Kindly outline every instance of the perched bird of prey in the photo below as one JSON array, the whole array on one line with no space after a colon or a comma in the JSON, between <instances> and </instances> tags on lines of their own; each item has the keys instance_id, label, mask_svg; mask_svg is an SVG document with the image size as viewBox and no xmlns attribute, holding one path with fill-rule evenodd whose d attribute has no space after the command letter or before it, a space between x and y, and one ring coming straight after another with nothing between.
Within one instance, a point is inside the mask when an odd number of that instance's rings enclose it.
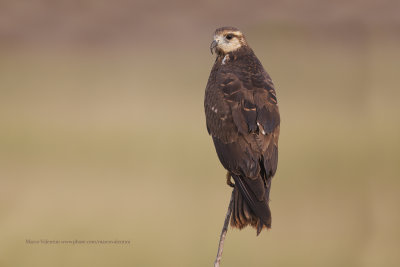
<instances>
[{"instance_id":1,"label":"perched bird of prey","mask_svg":"<svg viewBox=\"0 0 400 267\"><path fill-rule=\"evenodd\" d=\"M242 32L233 27L223 27L216 30L210 48L212 53L216 52L216 59L211 71L206 88L204 105L208 132L212 137L219 160L227 171L227 184L233 187L233 208L231 220L231 226L241 229L249 224L256 229L258 235L262 229L271 227L271 212L269 206L269 196L271 188L271 180L277 170L278 154L278 140L280 128L280 118L275 90L271 79L254 53Z\"/></svg>"}]
</instances>

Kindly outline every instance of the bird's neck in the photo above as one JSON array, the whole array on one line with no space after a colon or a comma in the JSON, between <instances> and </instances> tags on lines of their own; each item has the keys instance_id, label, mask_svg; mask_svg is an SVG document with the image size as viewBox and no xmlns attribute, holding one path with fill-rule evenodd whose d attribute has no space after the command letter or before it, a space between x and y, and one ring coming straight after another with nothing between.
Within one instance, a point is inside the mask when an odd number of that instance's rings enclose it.
<instances>
[{"instance_id":1,"label":"bird's neck","mask_svg":"<svg viewBox=\"0 0 400 267\"><path fill-rule=\"evenodd\" d=\"M228 61L234 61L241 57L246 56L254 52L252 50L250 47L246 46L243 46L238 49L227 53L218 53L218 55L216 59L216 61L221 63L222 64L226 63Z\"/></svg>"}]
</instances>

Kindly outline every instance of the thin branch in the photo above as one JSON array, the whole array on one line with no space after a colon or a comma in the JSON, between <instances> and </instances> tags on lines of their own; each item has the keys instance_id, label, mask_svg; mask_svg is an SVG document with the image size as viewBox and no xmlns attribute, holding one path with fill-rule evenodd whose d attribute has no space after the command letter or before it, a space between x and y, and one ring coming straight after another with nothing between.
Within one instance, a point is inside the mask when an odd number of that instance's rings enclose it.
<instances>
[{"instance_id":1,"label":"thin branch","mask_svg":"<svg viewBox=\"0 0 400 267\"><path fill-rule=\"evenodd\" d=\"M214 267L219 267L221 258L222 258L222 254L223 250L224 242L227 232L230 219L232 213L232 209L234 196L234 192L232 190L232 192L228 208L224 223L220 237L219 243L217 256L215 261L214 263Z\"/></svg>"}]
</instances>

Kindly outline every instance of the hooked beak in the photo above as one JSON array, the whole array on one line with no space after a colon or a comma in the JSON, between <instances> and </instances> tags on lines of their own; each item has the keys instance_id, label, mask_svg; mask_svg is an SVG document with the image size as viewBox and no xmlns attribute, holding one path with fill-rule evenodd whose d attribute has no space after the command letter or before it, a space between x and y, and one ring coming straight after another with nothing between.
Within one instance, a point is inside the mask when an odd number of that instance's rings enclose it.
<instances>
[{"instance_id":1,"label":"hooked beak","mask_svg":"<svg viewBox=\"0 0 400 267\"><path fill-rule=\"evenodd\" d=\"M210 46L211 55L212 54L213 54L214 51L218 44L219 43L215 40L213 40Z\"/></svg>"}]
</instances>

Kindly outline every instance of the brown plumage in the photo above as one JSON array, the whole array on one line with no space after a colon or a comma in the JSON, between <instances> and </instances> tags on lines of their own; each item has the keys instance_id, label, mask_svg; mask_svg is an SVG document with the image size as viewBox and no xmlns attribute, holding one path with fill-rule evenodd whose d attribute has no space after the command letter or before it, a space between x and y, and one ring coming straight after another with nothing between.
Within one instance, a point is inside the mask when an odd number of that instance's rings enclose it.
<instances>
[{"instance_id":1,"label":"brown plumage","mask_svg":"<svg viewBox=\"0 0 400 267\"><path fill-rule=\"evenodd\" d=\"M224 167L228 172L228 184L232 184L229 177L234 179L234 205L231 220L231 226L241 229L249 224L257 229L257 236L264 227L271 228L271 214L269 206L269 195L271 187L271 180L277 170L278 152L278 143L280 118L274 86L271 79L252 50L248 45L244 35L235 27L224 27L216 30L214 36L214 40L211 45L211 52L215 51L217 56L206 87L204 104L206 117L207 129L213 140L219 159Z\"/></svg>"}]
</instances>

